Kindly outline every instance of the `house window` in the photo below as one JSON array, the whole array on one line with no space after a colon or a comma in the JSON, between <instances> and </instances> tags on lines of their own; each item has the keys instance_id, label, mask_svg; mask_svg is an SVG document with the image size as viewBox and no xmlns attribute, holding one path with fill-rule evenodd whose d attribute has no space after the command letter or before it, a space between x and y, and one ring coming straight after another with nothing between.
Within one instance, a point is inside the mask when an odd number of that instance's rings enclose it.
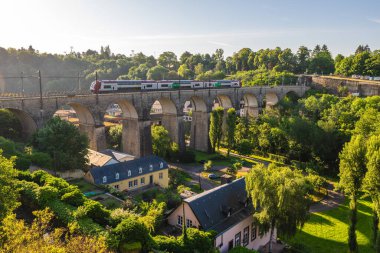
<instances>
[{"instance_id":1,"label":"house window","mask_svg":"<svg viewBox=\"0 0 380 253\"><path fill-rule=\"evenodd\" d=\"M105 175L103 178L103 183L106 183L107 181L107 177Z\"/></svg>"},{"instance_id":2,"label":"house window","mask_svg":"<svg viewBox=\"0 0 380 253\"><path fill-rule=\"evenodd\" d=\"M163 173L161 173L163 172L159 173L159 179L162 179L163 177Z\"/></svg>"},{"instance_id":3,"label":"house window","mask_svg":"<svg viewBox=\"0 0 380 253\"><path fill-rule=\"evenodd\" d=\"M128 170L128 175L130 178L131 174L131 170Z\"/></svg>"},{"instance_id":4,"label":"house window","mask_svg":"<svg viewBox=\"0 0 380 253\"><path fill-rule=\"evenodd\" d=\"M119 173L116 173L115 178L117 180L119 180Z\"/></svg>"},{"instance_id":5,"label":"house window","mask_svg":"<svg viewBox=\"0 0 380 253\"><path fill-rule=\"evenodd\" d=\"M251 232L251 241L255 240L256 238L257 230L255 225L253 224L255 223L252 223Z\"/></svg>"},{"instance_id":6,"label":"house window","mask_svg":"<svg viewBox=\"0 0 380 253\"><path fill-rule=\"evenodd\" d=\"M132 188L133 186L133 181L129 181L128 186L129 184L129 188Z\"/></svg>"},{"instance_id":7,"label":"house window","mask_svg":"<svg viewBox=\"0 0 380 253\"><path fill-rule=\"evenodd\" d=\"M139 174L143 173L142 172L142 167L140 167L139 170Z\"/></svg>"},{"instance_id":8,"label":"house window","mask_svg":"<svg viewBox=\"0 0 380 253\"><path fill-rule=\"evenodd\" d=\"M153 171L153 165L151 163L149 166L149 170L152 171Z\"/></svg>"},{"instance_id":9,"label":"house window","mask_svg":"<svg viewBox=\"0 0 380 253\"><path fill-rule=\"evenodd\" d=\"M236 234L235 237L235 247L240 246L241 246L241 232L240 232Z\"/></svg>"},{"instance_id":10,"label":"house window","mask_svg":"<svg viewBox=\"0 0 380 253\"><path fill-rule=\"evenodd\" d=\"M192 227L192 220L188 219L186 219L186 226L187 228Z\"/></svg>"},{"instance_id":11,"label":"house window","mask_svg":"<svg viewBox=\"0 0 380 253\"><path fill-rule=\"evenodd\" d=\"M178 214L177 220L177 224L182 226L183 222L183 217L179 215Z\"/></svg>"},{"instance_id":12,"label":"house window","mask_svg":"<svg viewBox=\"0 0 380 253\"><path fill-rule=\"evenodd\" d=\"M160 167L162 170L163 166L163 162L160 162Z\"/></svg>"},{"instance_id":13,"label":"house window","mask_svg":"<svg viewBox=\"0 0 380 253\"><path fill-rule=\"evenodd\" d=\"M132 182L134 182L134 186L135 188L138 184L138 180L136 179Z\"/></svg>"},{"instance_id":14,"label":"house window","mask_svg":"<svg viewBox=\"0 0 380 253\"><path fill-rule=\"evenodd\" d=\"M243 246L244 246L248 245L249 241L249 226L248 226L244 228L243 235Z\"/></svg>"},{"instance_id":15,"label":"house window","mask_svg":"<svg viewBox=\"0 0 380 253\"><path fill-rule=\"evenodd\" d=\"M140 184L143 185L145 184L145 177L142 177L140 180Z\"/></svg>"}]
</instances>

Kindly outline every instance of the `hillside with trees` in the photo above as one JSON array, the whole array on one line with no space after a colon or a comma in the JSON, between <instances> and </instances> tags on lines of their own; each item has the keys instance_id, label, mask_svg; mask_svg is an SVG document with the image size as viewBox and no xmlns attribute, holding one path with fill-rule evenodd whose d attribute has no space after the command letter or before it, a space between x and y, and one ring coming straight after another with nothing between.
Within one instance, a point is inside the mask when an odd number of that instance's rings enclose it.
<instances>
[{"instance_id":1,"label":"hillside with trees","mask_svg":"<svg viewBox=\"0 0 380 253\"><path fill-rule=\"evenodd\" d=\"M241 80L244 85L277 85L283 83L288 84L296 82L295 74L313 73L324 74L337 74L347 76L354 74L380 76L380 50L371 51L369 47L360 45L354 55L345 57L339 54L334 58L326 45L316 45L313 50L301 45L296 53L288 48L261 49L255 52L249 48L243 48L231 56L225 57L223 49L218 49L212 54L191 53L187 51L178 56L172 52L163 52L157 58L140 53L134 53L130 55L118 54L113 53L109 46L101 47L100 51L90 49L84 52L73 52L62 54L41 53L32 47L18 49L12 48L0 48L0 91L18 93L22 92L29 93L37 92L39 88L39 83L37 71L41 71L43 88L43 92L75 91L79 90L88 91L90 83L98 77L98 79L151 79L155 80L170 79L186 79L211 80L228 78Z\"/></svg>"}]
</instances>

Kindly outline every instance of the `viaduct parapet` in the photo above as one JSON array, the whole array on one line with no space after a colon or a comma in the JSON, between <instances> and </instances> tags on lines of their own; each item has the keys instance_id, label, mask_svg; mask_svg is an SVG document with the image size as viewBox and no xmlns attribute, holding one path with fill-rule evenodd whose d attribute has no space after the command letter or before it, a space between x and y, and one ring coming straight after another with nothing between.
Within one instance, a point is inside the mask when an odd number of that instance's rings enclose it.
<instances>
[{"instance_id":1,"label":"viaduct parapet","mask_svg":"<svg viewBox=\"0 0 380 253\"><path fill-rule=\"evenodd\" d=\"M90 141L90 149L101 150L105 148L105 137L104 116L109 105L118 104L122 111L122 124L123 128L122 135L122 141L123 151L138 157L147 155L151 153L151 126L152 120L150 111L154 102L159 101L162 107L162 114L161 123L169 132L171 139L179 145L180 149L184 150L185 144L183 121L183 110L186 101L191 101L192 107L192 116L190 146L196 150L209 151L209 116L215 101L226 110L232 107L239 111L243 103L245 115L255 117L264 106L269 107L274 105L291 91L301 97L309 87L304 86L260 86L258 87L251 87L216 89L183 90L167 91L144 91L138 92L63 96L33 97L0 98L0 108L6 108L13 112L20 120L25 138L31 136L37 129L42 127L54 114L58 110L65 106L71 106L75 111L79 120L79 128L81 132L86 133Z\"/></svg>"}]
</instances>

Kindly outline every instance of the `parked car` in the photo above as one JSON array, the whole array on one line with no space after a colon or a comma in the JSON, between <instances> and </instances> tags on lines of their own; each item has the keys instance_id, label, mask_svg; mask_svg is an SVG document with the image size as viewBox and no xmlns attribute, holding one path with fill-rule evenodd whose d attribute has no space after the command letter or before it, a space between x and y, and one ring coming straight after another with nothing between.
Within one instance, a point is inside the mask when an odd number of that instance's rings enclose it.
<instances>
[{"instance_id":1,"label":"parked car","mask_svg":"<svg viewBox=\"0 0 380 253\"><path fill-rule=\"evenodd\" d=\"M211 179L217 179L220 177L212 173L208 175L208 178Z\"/></svg>"}]
</instances>

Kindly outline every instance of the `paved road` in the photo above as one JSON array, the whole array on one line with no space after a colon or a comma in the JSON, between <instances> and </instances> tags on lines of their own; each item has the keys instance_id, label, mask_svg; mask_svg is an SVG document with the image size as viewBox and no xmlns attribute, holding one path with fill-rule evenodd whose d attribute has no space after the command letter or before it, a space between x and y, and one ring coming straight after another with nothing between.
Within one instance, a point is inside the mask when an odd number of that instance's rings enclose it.
<instances>
[{"instance_id":1,"label":"paved road","mask_svg":"<svg viewBox=\"0 0 380 253\"><path fill-rule=\"evenodd\" d=\"M312 205L309 210L311 212L320 212L330 210L338 207L344 200L344 194L341 193L334 190L334 185L330 182L327 188L328 190L328 196L326 197L321 201L317 203Z\"/></svg>"},{"instance_id":2,"label":"paved road","mask_svg":"<svg viewBox=\"0 0 380 253\"><path fill-rule=\"evenodd\" d=\"M192 184L199 184L199 175L202 170L203 172L203 165L194 165L180 164L176 164L172 163L174 164L169 164L176 167L184 171L189 174L192 179ZM211 180L201 177L201 185L203 190L208 190L214 188L219 185ZM226 167L224 166L216 166L216 165L211 168L214 170L218 170Z\"/></svg>"}]
</instances>

